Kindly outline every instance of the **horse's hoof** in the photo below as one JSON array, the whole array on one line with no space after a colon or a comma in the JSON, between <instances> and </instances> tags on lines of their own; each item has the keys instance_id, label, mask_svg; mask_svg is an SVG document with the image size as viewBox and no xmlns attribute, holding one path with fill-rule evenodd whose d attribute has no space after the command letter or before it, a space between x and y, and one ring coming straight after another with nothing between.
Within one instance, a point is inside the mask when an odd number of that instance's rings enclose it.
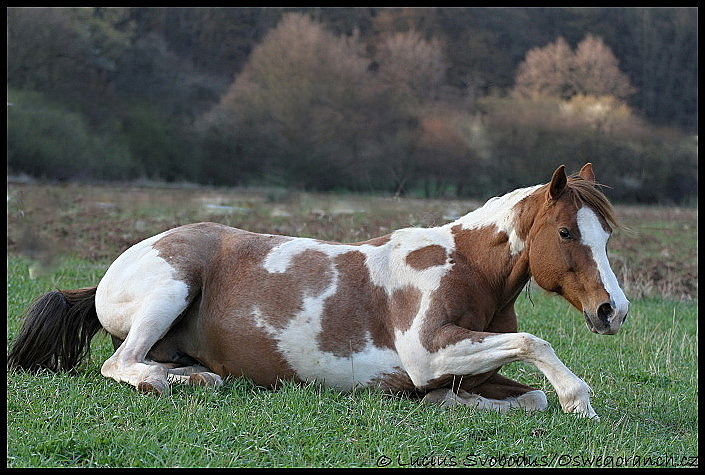
<instances>
[{"instance_id":1,"label":"horse's hoof","mask_svg":"<svg viewBox=\"0 0 705 475\"><path fill-rule=\"evenodd\" d=\"M222 378L218 375L213 373L207 372L202 372L198 373L194 373L190 375L188 383L191 385L202 386L209 386L214 387L221 386L223 383Z\"/></svg>"},{"instance_id":2,"label":"horse's hoof","mask_svg":"<svg viewBox=\"0 0 705 475\"><path fill-rule=\"evenodd\" d=\"M150 378L146 380L141 382L137 386L137 390L142 393L149 394L153 394L158 396L167 395L169 394L169 386L167 382L159 379Z\"/></svg>"}]
</instances>

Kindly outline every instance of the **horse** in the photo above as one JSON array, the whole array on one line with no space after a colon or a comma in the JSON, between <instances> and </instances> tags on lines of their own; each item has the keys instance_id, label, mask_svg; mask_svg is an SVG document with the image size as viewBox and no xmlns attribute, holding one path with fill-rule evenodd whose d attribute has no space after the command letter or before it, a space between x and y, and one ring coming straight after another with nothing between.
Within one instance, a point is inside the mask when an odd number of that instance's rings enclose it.
<instances>
[{"instance_id":1,"label":"horse","mask_svg":"<svg viewBox=\"0 0 705 475\"><path fill-rule=\"evenodd\" d=\"M518 360L534 364L554 388L563 411L591 418L598 417L590 403L590 387L562 363L548 342L518 329L514 303L531 278L546 291L560 295L584 315L586 325L594 334L616 334L627 316L629 304L607 259L606 244L617 222L614 208L599 188L590 162L576 174L567 176L564 164L556 168L549 183L522 188L488 200L482 207L440 227L406 228L359 243L340 243L308 238L254 233L207 221L170 229L131 246L112 263L96 287L48 292L31 304L8 358L9 369L71 371L88 355L92 337L102 328L110 334L116 351L102 364L101 375L133 386L142 393L168 394L173 383L220 387L225 377L248 377L257 385L275 388L283 381L314 382L344 391L365 387L418 396L425 402L503 411L514 408L546 411L548 404L545 392L498 374L502 366Z\"/></svg>"}]
</instances>

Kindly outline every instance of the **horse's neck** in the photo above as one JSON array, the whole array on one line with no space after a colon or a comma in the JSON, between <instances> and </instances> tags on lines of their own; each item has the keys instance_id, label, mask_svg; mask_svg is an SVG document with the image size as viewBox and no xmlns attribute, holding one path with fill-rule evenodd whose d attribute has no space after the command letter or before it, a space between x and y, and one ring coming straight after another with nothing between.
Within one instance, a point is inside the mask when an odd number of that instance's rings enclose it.
<instances>
[{"instance_id":1,"label":"horse's neck","mask_svg":"<svg viewBox=\"0 0 705 475\"><path fill-rule=\"evenodd\" d=\"M531 206L516 206L523 200L535 193L542 185L518 189L505 195L488 200L485 205L447 225L456 235L456 251L466 256L478 268L482 270L481 275L496 288L493 289L501 299L513 302L519 292L529 280L530 276L528 257L525 253L525 232L520 229L521 221L533 221L533 217L522 215L520 220L519 213L535 213ZM497 239L497 233L504 233L508 239Z\"/></svg>"},{"instance_id":2,"label":"horse's neck","mask_svg":"<svg viewBox=\"0 0 705 475\"><path fill-rule=\"evenodd\" d=\"M501 196L490 199L481 207L463 216L454 222L447 225L452 228L458 225L463 229L480 229L494 226L498 232L504 232L508 237L511 255L515 255L524 250L524 241L518 228L519 222L519 211L516 205L526 198L535 193L542 185L536 185L531 187L521 188Z\"/></svg>"}]
</instances>

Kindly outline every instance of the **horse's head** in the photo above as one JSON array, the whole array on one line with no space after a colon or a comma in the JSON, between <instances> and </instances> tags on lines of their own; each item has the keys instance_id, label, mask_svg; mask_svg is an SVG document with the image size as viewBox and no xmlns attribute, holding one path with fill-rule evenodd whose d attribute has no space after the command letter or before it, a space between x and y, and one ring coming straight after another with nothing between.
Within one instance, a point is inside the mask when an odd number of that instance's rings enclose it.
<instances>
[{"instance_id":1,"label":"horse's head","mask_svg":"<svg viewBox=\"0 0 705 475\"><path fill-rule=\"evenodd\" d=\"M601 334L614 334L618 332L627 315L629 304L610 266L606 251L606 245L612 231L611 225L616 225L613 208L602 193L596 188L592 165L588 163L581 170L577 176L567 177L564 166L560 166L554 173L541 198L543 206L532 226L527 240L530 269L536 283L546 290L558 293L584 314L587 326L591 331Z\"/></svg>"}]
</instances>

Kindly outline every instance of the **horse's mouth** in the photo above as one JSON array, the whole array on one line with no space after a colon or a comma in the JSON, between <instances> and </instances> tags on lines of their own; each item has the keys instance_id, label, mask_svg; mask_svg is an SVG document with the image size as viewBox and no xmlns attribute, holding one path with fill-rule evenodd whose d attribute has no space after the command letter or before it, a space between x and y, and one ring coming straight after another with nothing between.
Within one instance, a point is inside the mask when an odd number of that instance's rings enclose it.
<instances>
[{"instance_id":1,"label":"horse's mouth","mask_svg":"<svg viewBox=\"0 0 705 475\"><path fill-rule=\"evenodd\" d=\"M606 323L596 315L591 314L587 311L583 311L585 319L586 325L590 331L597 334L606 335L612 335L616 334L619 330L619 326L615 327L610 326L609 323Z\"/></svg>"}]
</instances>

